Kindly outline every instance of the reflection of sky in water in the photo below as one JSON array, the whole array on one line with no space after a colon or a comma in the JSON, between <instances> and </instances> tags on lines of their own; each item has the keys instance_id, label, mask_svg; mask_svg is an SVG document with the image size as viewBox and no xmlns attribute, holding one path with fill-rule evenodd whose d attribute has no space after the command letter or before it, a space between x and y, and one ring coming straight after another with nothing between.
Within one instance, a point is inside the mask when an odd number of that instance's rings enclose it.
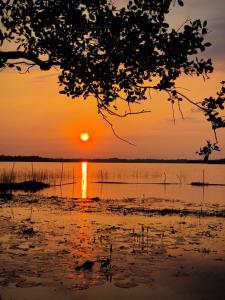
<instances>
[{"instance_id":1,"label":"reflection of sky in water","mask_svg":"<svg viewBox=\"0 0 225 300\"><path fill-rule=\"evenodd\" d=\"M87 162L82 162L82 173L81 188L81 195L82 199L88 198L87 197Z\"/></svg>"},{"instance_id":2,"label":"reflection of sky in water","mask_svg":"<svg viewBox=\"0 0 225 300\"><path fill-rule=\"evenodd\" d=\"M42 163L35 162L33 165L33 172L39 176L40 174L40 181L49 181L51 185L60 184L62 178L62 186L54 186L39 193L50 196L57 196L83 198L83 199L97 197L111 199L138 198L153 197L162 199L181 200L187 203L192 202L196 204L207 203L224 205L225 186L211 186L201 187L191 186L189 182L198 181L202 181L204 172L205 182L225 184L225 165L201 164L169 164L163 163L157 164L125 163L101 163L87 162L65 163L63 166L63 177L62 174L62 165L60 162ZM24 174L32 175L32 168L31 163L23 163L16 162L13 173L18 177L18 181L29 180L33 177L24 177ZM13 164L12 162L0 162L0 174L7 172L11 175ZM166 180L169 183L176 183L167 185L151 183L162 183ZM115 182L109 184L99 183L100 181L109 182ZM118 182L124 182L128 184L118 184Z\"/></svg>"}]
</instances>

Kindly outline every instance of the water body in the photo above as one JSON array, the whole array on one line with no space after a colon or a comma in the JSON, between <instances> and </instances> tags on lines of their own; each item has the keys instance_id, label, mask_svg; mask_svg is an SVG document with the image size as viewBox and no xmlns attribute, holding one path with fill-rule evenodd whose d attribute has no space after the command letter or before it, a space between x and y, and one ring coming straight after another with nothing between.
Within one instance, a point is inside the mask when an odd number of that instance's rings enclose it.
<instances>
[{"instance_id":1,"label":"water body","mask_svg":"<svg viewBox=\"0 0 225 300\"><path fill-rule=\"evenodd\" d=\"M56 195L66 197L89 198L95 197L108 198L116 198L118 199L130 197L165 197L171 199L178 199L188 201L191 199L197 202L203 201L210 202L216 201L223 204L225 193L225 186L214 185L202 187L191 186L190 182L199 182L204 181L213 184L225 184L225 165L180 164L156 164L120 163L89 163L85 162L81 163L32 163L21 163L19 162L15 164L13 172L20 174L22 179L23 174L27 174L32 178L32 167L34 173L45 173L49 178L47 181L52 184L61 185L53 187L40 192L45 195ZM0 173L4 171L10 172L13 164L10 162L0 162Z\"/></svg>"},{"instance_id":2,"label":"water body","mask_svg":"<svg viewBox=\"0 0 225 300\"><path fill-rule=\"evenodd\" d=\"M14 167L12 163L0 163L0 174L12 171L18 180L38 176L58 185L36 193L16 192L10 200L0 196L0 296L2 300L55 299L75 300L86 299L116 299L171 300L175 298L188 300L211 299L224 300L225 291L225 187L212 185L206 186L193 186L189 184L194 181L202 181L217 184L225 184L225 165L163 164L83 163L16 163Z\"/></svg>"}]
</instances>

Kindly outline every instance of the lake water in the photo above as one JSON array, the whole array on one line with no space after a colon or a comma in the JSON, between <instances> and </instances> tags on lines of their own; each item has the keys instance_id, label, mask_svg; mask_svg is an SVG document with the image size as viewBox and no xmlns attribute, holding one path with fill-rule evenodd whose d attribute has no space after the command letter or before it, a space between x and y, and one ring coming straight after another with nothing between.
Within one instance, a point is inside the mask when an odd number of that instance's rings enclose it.
<instances>
[{"instance_id":1,"label":"lake water","mask_svg":"<svg viewBox=\"0 0 225 300\"><path fill-rule=\"evenodd\" d=\"M41 194L52 196L52 195L73 198L91 198L95 197L120 199L133 197L137 198L154 197L188 201L192 200L198 203L205 202L225 204L225 186L194 186L190 185L191 182L202 181L204 171L204 181L213 184L225 184L225 165L185 164L166 164L162 163L158 164L118 163L84 163L33 163L33 173L44 173L48 175L50 184L63 184L60 186L55 186L41 191ZM18 163L15 164L13 172L20 174L27 174L32 177L32 163ZM2 162L0 165L0 174L4 171L12 171L13 162ZM112 182L110 183L95 183L97 182ZM163 185L164 182L172 184ZM74 184L66 184L74 182Z\"/></svg>"},{"instance_id":2,"label":"lake water","mask_svg":"<svg viewBox=\"0 0 225 300\"><path fill-rule=\"evenodd\" d=\"M98 300L113 299L134 300L138 298L145 300L167 300L180 299L189 300L210 299L224 300L225 291L225 185L193 186L189 183L202 181L204 172L204 182L225 184L225 165L181 164L86 163L19 163L5 162L0 164L0 174L13 174L15 180L42 179L56 185L36 193L26 193L20 191L8 196L0 193L0 299L32 300ZM84 263L92 263L92 267L86 268Z\"/></svg>"}]
</instances>

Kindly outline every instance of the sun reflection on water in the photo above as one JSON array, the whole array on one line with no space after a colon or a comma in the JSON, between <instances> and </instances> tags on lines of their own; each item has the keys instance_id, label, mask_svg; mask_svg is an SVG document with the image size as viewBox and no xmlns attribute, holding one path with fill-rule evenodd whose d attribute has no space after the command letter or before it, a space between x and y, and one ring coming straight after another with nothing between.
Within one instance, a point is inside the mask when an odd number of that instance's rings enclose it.
<instances>
[{"instance_id":1,"label":"sun reflection on water","mask_svg":"<svg viewBox=\"0 0 225 300\"><path fill-rule=\"evenodd\" d=\"M81 195L82 199L88 198L87 197L87 162L82 162L82 173L81 188Z\"/></svg>"}]
</instances>

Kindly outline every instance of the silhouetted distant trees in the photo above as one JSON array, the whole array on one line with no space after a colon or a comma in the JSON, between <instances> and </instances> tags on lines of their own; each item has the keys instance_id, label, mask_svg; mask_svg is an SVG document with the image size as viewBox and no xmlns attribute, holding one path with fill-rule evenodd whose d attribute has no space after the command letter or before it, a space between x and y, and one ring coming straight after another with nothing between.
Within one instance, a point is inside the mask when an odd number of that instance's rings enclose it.
<instances>
[{"instance_id":1,"label":"silhouetted distant trees","mask_svg":"<svg viewBox=\"0 0 225 300\"><path fill-rule=\"evenodd\" d=\"M21 73L28 72L32 67L36 66L45 71L55 67L60 68L59 83L61 87L60 93L74 98L81 96L85 98L91 95L95 96L99 114L113 127L108 118L109 115L126 116L126 115L147 112L143 110L137 112L131 111L131 104L149 100L149 90L162 91L166 93L173 109L176 103L182 116L181 104L184 99L201 110L212 125L214 132L219 128L225 127L225 121L221 113L224 107L225 93L224 81L221 89L215 97L210 97L198 102L193 101L183 94L176 85L176 80L183 74L207 77L213 71L212 60L197 57L211 44L204 39L207 32L207 21L193 20L187 20L177 29L172 28L165 20L175 2L182 7L184 2L180 0L138 0L128 1L126 6L119 8L111 4L111 1L103 0L94 1L85 0L1 0L0 5L0 68L15 68ZM199 152L207 160L212 150L219 150L217 138L215 133L215 143L208 142ZM128 105L128 109L122 114L118 113L117 98Z\"/></svg>"},{"instance_id":2,"label":"silhouetted distant trees","mask_svg":"<svg viewBox=\"0 0 225 300\"><path fill-rule=\"evenodd\" d=\"M11 161L16 162L81 162L85 161L89 162L104 163L104 162L109 163L183 163L198 163L198 164L202 162L202 160L179 159L165 159L143 158L130 159L122 158L115 158L117 157L109 158L54 158L35 156L18 156L0 155L0 162L7 162ZM225 164L225 158L221 159L215 160L210 160L211 165L212 164Z\"/></svg>"}]
</instances>

